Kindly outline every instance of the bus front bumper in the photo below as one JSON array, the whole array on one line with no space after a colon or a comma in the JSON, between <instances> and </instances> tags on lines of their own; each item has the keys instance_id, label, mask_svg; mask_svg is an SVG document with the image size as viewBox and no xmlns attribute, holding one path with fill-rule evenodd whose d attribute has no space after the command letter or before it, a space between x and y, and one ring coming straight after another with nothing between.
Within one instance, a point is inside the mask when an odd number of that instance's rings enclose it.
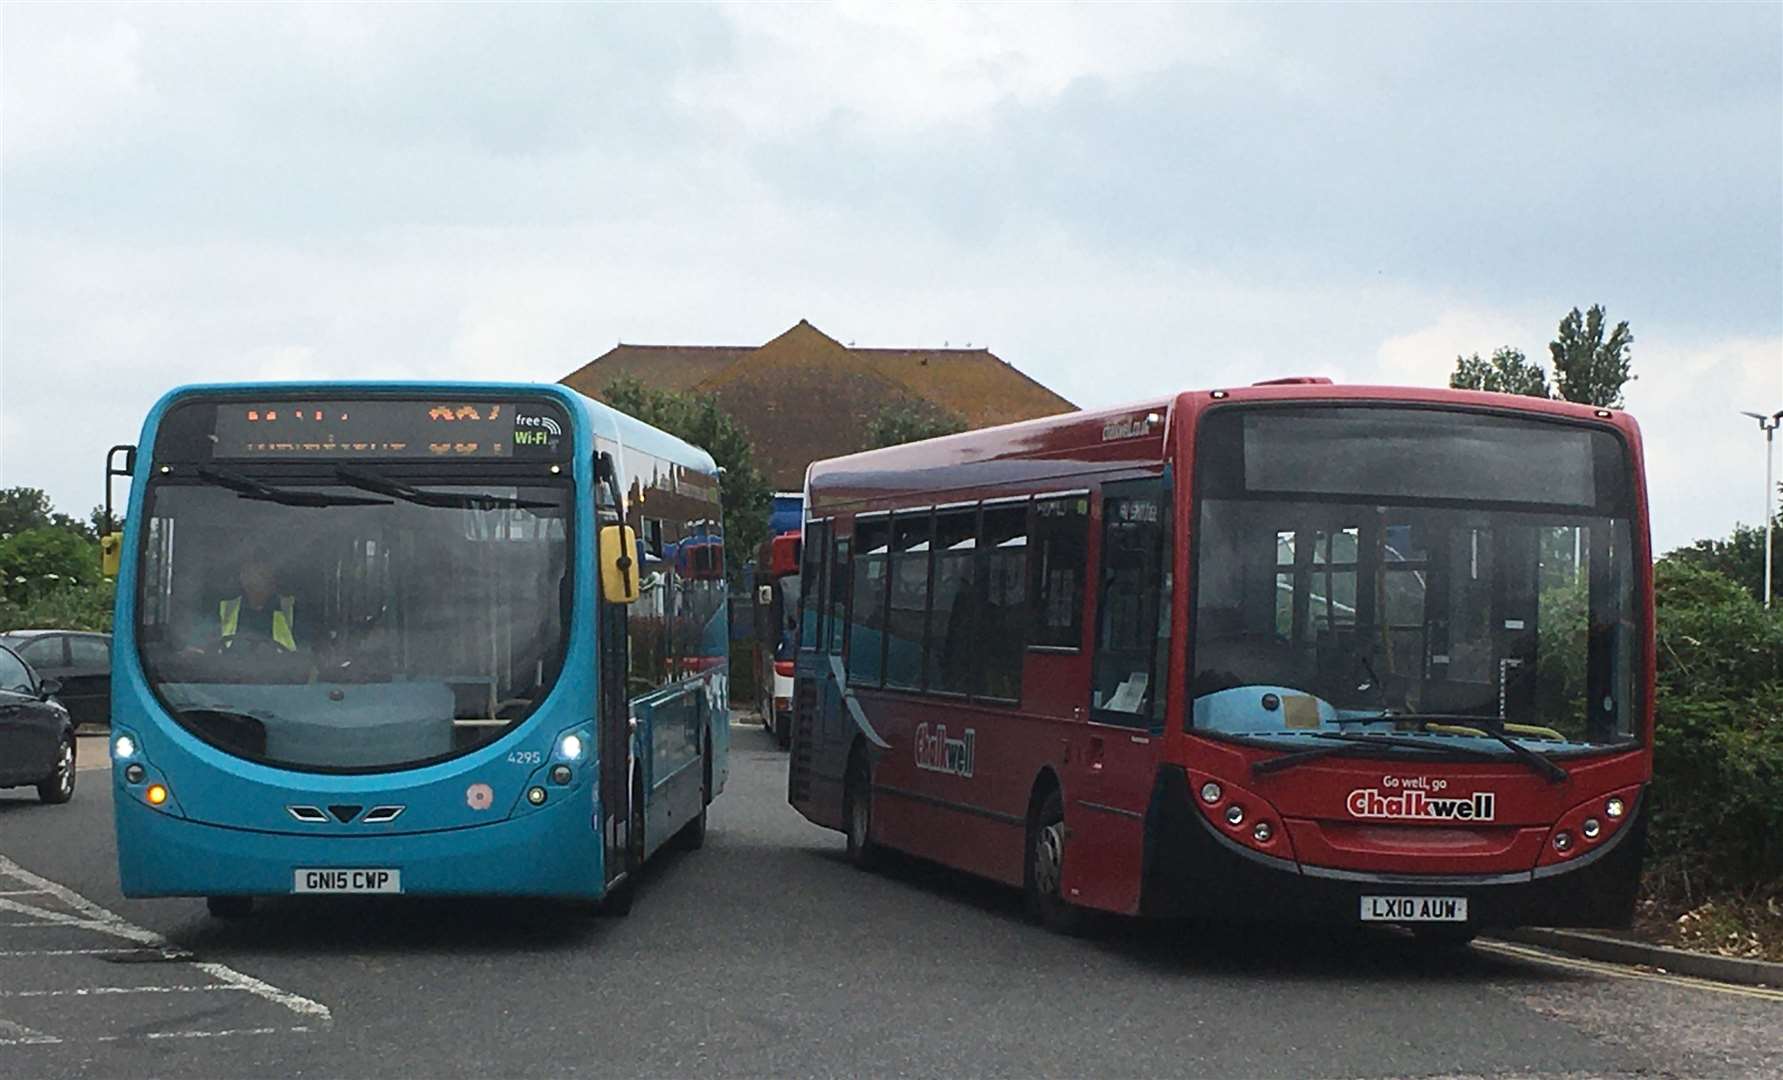
<instances>
[{"instance_id":1,"label":"bus front bumper","mask_svg":"<svg viewBox=\"0 0 1783 1080\"><path fill-rule=\"evenodd\" d=\"M1647 830L1647 800L1638 801L1631 819L1595 859L1565 864L1561 872L1490 876L1374 874L1318 868L1254 853L1215 833L1193 802L1186 775L1179 767L1161 768L1146 821L1145 878L1140 913L1160 917L1204 917L1242 921L1272 921L1359 925L1364 896L1466 898L1468 930L1529 926L1625 928L1632 918Z\"/></svg>"},{"instance_id":2,"label":"bus front bumper","mask_svg":"<svg viewBox=\"0 0 1783 1080\"><path fill-rule=\"evenodd\" d=\"M492 824L431 832L350 837L261 832L205 824L157 811L133 799L120 798L116 805L121 892L128 897L248 895L267 896L294 893L299 869L399 870L402 894L446 896L526 896L598 899L604 892L602 852L586 801L572 800Z\"/></svg>"}]
</instances>

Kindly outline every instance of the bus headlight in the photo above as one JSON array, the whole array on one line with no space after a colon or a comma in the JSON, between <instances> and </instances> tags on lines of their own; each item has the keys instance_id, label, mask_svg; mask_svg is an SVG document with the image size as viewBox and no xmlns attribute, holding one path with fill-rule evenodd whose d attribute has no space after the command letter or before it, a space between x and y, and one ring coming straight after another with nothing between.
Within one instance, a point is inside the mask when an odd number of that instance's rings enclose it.
<instances>
[{"instance_id":1,"label":"bus headlight","mask_svg":"<svg viewBox=\"0 0 1783 1080\"><path fill-rule=\"evenodd\" d=\"M571 733L562 737L558 746L559 755L567 760L574 761L579 759L583 752L583 744L579 734Z\"/></svg>"},{"instance_id":2,"label":"bus headlight","mask_svg":"<svg viewBox=\"0 0 1783 1080\"><path fill-rule=\"evenodd\" d=\"M1219 784L1210 780L1203 784L1200 790L1200 798L1209 805L1217 804L1223 796L1223 792Z\"/></svg>"},{"instance_id":3,"label":"bus headlight","mask_svg":"<svg viewBox=\"0 0 1783 1080\"><path fill-rule=\"evenodd\" d=\"M1623 817L1626 809L1624 801L1619 797L1612 797L1606 802L1605 809L1606 816L1613 820L1618 820Z\"/></svg>"},{"instance_id":4,"label":"bus headlight","mask_svg":"<svg viewBox=\"0 0 1783 1080\"><path fill-rule=\"evenodd\" d=\"M114 757L120 760L130 759L136 755L136 747L132 738L128 735L120 735L114 742Z\"/></svg>"},{"instance_id":5,"label":"bus headlight","mask_svg":"<svg viewBox=\"0 0 1783 1080\"><path fill-rule=\"evenodd\" d=\"M1273 831L1269 821L1258 821L1252 829L1253 838L1260 843L1267 843L1272 839Z\"/></svg>"},{"instance_id":6,"label":"bus headlight","mask_svg":"<svg viewBox=\"0 0 1783 1080\"><path fill-rule=\"evenodd\" d=\"M131 763L124 769L124 775L127 781L132 784L140 783L145 777L146 771L140 763Z\"/></svg>"},{"instance_id":7,"label":"bus headlight","mask_svg":"<svg viewBox=\"0 0 1783 1080\"><path fill-rule=\"evenodd\" d=\"M1241 805L1234 804L1226 810L1225 817L1228 824L1236 827L1242 823L1244 819L1244 810Z\"/></svg>"},{"instance_id":8,"label":"bus headlight","mask_svg":"<svg viewBox=\"0 0 1783 1080\"><path fill-rule=\"evenodd\" d=\"M1594 818L1588 818L1581 824L1581 834L1588 840L1593 840L1597 839L1601 831L1601 826L1599 821Z\"/></svg>"}]
</instances>

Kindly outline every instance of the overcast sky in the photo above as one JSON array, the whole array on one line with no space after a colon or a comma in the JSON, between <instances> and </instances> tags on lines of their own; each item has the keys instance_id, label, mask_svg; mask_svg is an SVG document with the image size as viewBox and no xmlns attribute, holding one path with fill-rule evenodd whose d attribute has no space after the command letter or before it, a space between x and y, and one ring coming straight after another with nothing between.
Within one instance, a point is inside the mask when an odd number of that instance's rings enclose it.
<instances>
[{"instance_id":1,"label":"overcast sky","mask_svg":"<svg viewBox=\"0 0 1783 1080\"><path fill-rule=\"evenodd\" d=\"M1628 405L1646 431L1656 544L1661 550L1762 519L1762 437L1737 411L1783 409L1783 4L1746 5L1243 7L842 5L833 7L5 6L0 175L0 485L43 486L70 513L99 503L102 451L136 439L145 410L170 385L198 379L416 377L556 379L617 343L761 343L803 317L843 341L879 346L982 345L1084 406L1289 374L1324 373L1340 380L1444 385L1456 355L1513 344L1540 358L1567 308L1601 302L1636 335Z\"/></svg>"}]
</instances>

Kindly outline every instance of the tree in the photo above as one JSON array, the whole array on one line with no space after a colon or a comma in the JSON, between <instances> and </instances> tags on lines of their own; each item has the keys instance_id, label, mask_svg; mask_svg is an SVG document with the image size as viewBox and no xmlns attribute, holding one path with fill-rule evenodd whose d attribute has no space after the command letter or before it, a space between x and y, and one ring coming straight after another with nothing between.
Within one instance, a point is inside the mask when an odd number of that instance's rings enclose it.
<instances>
[{"instance_id":1,"label":"tree","mask_svg":"<svg viewBox=\"0 0 1783 1080\"><path fill-rule=\"evenodd\" d=\"M1744 587L1750 595L1762 603L1765 530L1761 527L1736 525L1731 535L1725 539L1702 539L1687 547L1679 548L1667 554L1665 560L1721 574ZM1783 510L1774 521L1772 536L1772 556L1774 568L1783 568ZM1783 576L1774 576L1773 595L1783 599Z\"/></svg>"},{"instance_id":2,"label":"tree","mask_svg":"<svg viewBox=\"0 0 1783 1080\"><path fill-rule=\"evenodd\" d=\"M1559 396L1565 400L1605 408L1619 408L1623 405L1622 388L1632 380L1630 350L1633 338L1626 320L1617 324L1606 341L1604 337L1605 311L1602 305L1594 304L1583 314L1575 307L1560 321L1557 338L1549 345Z\"/></svg>"},{"instance_id":3,"label":"tree","mask_svg":"<svg viewBox=\"0 0 1783 1080\"><path fill-rule=\"evenodd\" d=\"M727 569L734 577L766 537L772 489L754 462L753 446L747 435L710 395L678 393L650 387L630 376L615 379L602 392L608 405L705 449L723 471L720 482Z\"/></svg>"},{"instance_id":4,"label":"tree","mask_svg":"<svg viewBox=\"0 0 1783 1080\"><path fill-rule=\"evenodd\" d=\"M1482 360L1477 352L1468 357L1457 356L1455 370L1449 381L1450 388L1479 390L1549 398L1552 394L1546 374L1539 363L1531 362L1521 350L1506 345L1494 351L1490 360Z\"/></svg>"},{"instance_id":5,"label":"tree","mask_svg":"<svg viewBox=\"0 0 1783 1080\"><path fill-rule=\"evenodd\" d=\"M967 430L967 423L955 414L929 402L918 399L895 401L882 407L867 424L866 433L868 449L875 449L958 433Z\"/></svg>"},{"instance_id":6,"label":"tree","mask_svg":"<svg viewBox=\"0 0 1783 1080\"><path fill-rule=\"evenodd\" d=\"M57 526L40 526L12 534L0 541L0 592L15 602L84 581L91 582L99 577L98 553L94 545L82 535Z\"/></svg>"}]
</instances>

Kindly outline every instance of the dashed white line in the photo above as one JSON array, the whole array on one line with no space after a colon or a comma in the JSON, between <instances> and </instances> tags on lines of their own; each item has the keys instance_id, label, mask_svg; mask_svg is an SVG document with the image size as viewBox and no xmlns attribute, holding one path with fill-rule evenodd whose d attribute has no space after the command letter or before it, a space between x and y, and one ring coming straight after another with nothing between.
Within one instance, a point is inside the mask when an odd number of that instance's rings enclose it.
<instances>
[{"instance_id":1,"label":"dashed white line","mask_svg":"<svg viewBox=\"0 0 1783 1080\"><path fill-rule=\"evenodd\" d=\"M54 1036L47 1035L0 1017L0 1046L31 1045L49 1045L60 1044L62 1040Z\"/></svg>"}]
</instances>

